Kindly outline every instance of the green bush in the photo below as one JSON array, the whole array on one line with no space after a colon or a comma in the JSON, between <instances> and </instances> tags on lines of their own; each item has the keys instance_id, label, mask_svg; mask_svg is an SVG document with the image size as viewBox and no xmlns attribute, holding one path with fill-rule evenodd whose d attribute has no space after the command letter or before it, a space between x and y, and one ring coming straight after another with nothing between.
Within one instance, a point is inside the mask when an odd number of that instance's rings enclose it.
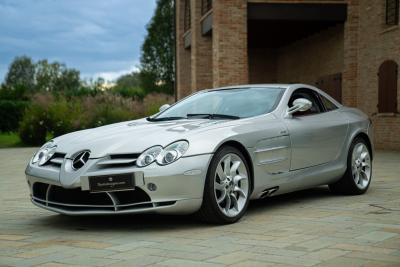
<instances>
[{"instance_id":1,"label":"green bush","mask_svg":"<svg viewBox=\"0 0 400 267\"><path fill-rule=\"evenodd\" d=\"M66 97L62 95L55 96L48 93L41 93L35 95L32 99L32 104L26 109L19 127L19 135L22 142L28 145L42 145L46 140L46 136L50 135L56 137L69 132L106 125L108 124L131 120L150 115L158 112L158 108L163 104L172 102L172 97L161 94L154 94L148 95L141 101L131 99L108 93L101 94L93 96L77 97Z\"/></svg>"},{"instance_id":2,"label":"green bush","mask_svg":"<svg viewBox=\"0 0 400 267\"><path fill-rule=\"evenodd\" d=\"M26 101L6 100L0 100L0 132L10 132L18 130L18 125L23 115L25 110L30 102Z\"/></svg>"},{"instance_id":3,"label":"green bush","mask_svg":"<svg viewBox=\"0 0 400 267\"><path fill-rule=\"evenodd\" d=\"M116 86L112 91L113 93L121 96L126 98L130 98L134 99L138 98L139 99L143 99L145 96L145 92L142 88L138 87L118 87Z\"/></svg>"},{"instance_id":4,"label":"green bush","mask_svg":"<svg viewBox=\"0 0 400 267\"><path fill-rule=\"evenodd\" d=\"M39 104L34 103L27 109L20 124L19 131L19 136L22 142L27 145L32 145L37 146L41 145L46 142L47 130L47 121L48 123L47 110Z\"/></svg>"}]
</instances>

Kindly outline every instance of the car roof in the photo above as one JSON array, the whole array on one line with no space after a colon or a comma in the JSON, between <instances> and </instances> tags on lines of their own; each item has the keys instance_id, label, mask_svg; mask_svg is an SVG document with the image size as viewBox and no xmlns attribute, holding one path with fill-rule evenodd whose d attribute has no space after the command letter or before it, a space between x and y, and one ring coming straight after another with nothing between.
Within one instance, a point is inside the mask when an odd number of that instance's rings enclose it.
<instances>
[{"instance_id":1,"label":"car roof","mask_svg":"<svg viewBox=\"0 0 400 267\"><path fill-rule=\"evenodd\" d=\"M285 89L292 85L293 84L244 84L240 85L235 85L222 87L210 89L207 90L223 90L247 88L256 88L254 87L263 88L283 88Z\"/></svg>"}]
</instances>

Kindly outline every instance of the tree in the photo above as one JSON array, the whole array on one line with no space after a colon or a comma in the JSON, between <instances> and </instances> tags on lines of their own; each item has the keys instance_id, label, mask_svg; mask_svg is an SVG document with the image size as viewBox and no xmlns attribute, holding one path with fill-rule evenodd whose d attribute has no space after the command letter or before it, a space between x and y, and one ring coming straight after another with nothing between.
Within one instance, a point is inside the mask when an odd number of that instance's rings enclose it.
<instances>
[{"instance_id":1,"label":"tree","mask_svg":"<svg viewBox=\"0 0 400 267\"><path fill-rule=\"evenodd\" d=\"M174 68L174 47L175 43L174 36L174 0L158 0L155 12L150 22L147 26L147 35L142 46L141 63L141 80L143 88L147 91L159 91L172 94L174 90L175 69Z\"/></svg>"},{"instance_id":2,"label":"tree","mask_svg":"<svg viewBox=\"0 0 400 267\"><path fill-rule=\"evenodd\" d=\"M67 68L66 65L58 62L49 63L47 60L39 60L36 65L36 86L37 90L42 91L56 91L61 92L74 91L79 90L80 86L80 72L77 70L71 68Z\"/></svg>"},{"instance_id":3,"label":"tree","mask_svg":"<svg viewBox=\"0 0 400 267\"><path fill-rule=\"evenodd\" d=\"M26 91L34 89L35 66L30 57L24 56L16 57L10 65L7 73L5 79L5 86L12 90L16 90L18 87L21 91L21 88Z\"/></svg>"},{"instance_id":4,"label":"tree","mask_svg":"<svg viewBox=\"0 0 400 267\"><path fill-rule=\"evenodd\" d=\"M127 74L122 76L117 79L116 84L112 89L113 93L118 94L124 97L139 98L143 98L145 94L141 86L142 85L141 78L141 74L137 72L133 72L129 74Z\"/></svg>"}]
</instances>

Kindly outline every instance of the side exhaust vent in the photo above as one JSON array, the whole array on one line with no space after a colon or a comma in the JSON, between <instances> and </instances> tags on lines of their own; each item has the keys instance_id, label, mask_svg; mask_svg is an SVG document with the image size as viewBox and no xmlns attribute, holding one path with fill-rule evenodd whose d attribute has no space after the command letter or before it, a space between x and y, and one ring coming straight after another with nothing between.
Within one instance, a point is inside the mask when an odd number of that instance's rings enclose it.
<instances>
[{"instance_id":1,"label":"side exhaust vent","mask_svg":"<svg viewBox=\"0 0 400 267\"><path fill-rule=\"evenodd\" d=\"M262 199L263 199L272 195L277 191L279 190L279 189L278 185L277 187L269 188L262 191L259 198Z\"/></svg>"}]
</instances>

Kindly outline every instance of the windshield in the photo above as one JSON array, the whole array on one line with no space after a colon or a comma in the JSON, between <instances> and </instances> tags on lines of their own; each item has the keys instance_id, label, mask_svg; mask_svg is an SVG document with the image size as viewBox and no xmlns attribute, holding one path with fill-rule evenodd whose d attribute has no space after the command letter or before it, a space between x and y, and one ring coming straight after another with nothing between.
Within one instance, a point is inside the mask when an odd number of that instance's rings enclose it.
<instances>
[{"instance_id":1,"label":"windshield","mask_svg":"<svg viewBox=\"0 0 400 267\"><path fill-rule=\"evenodd\" d=\"M167 119L196 118L221 119L235 119L251 117L271 112L279 102L284 89L272 87L270 88L251 87L249 88L225 89L201 92L191 96L179 102L152 119L157 120Z\"/></svg>"}]
</instances>

